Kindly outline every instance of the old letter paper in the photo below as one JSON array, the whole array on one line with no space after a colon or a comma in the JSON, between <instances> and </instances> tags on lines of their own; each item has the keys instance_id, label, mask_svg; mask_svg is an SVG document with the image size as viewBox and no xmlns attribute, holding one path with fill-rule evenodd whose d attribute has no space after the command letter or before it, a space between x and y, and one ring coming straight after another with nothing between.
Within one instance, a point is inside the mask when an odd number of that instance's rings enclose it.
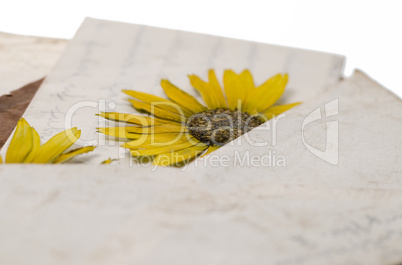
<instances>
[{"instance_id":1,"label":"old letter paper","mask_svg":"<svg viewBox=\"0 0 402 265\"><path fill-rule=\"evenodd\" d=\"M0 32L0 96L20 88L34 81L36 81L46 76L53 67L66 47L67 41L60 39L54 39L38 37L17 35Z\"/></svg>"}]
</instances>

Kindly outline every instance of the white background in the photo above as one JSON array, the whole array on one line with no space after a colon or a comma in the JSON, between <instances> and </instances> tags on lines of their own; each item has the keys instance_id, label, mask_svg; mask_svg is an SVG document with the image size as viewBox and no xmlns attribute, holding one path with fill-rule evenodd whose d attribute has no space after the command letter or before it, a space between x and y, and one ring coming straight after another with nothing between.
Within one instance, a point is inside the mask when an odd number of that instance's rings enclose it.
<instances>
[{"instance_id":1,"label":"white background","mask_svg":"<svg viewBox=\"0 0 402 265\"><path fill-rule=\"evenodd\" d=\"M254 0L243 1L233 0L229 1L209 0L199 1L159 0L125 1L121 0L105 1L97 1L71 0L67 1L25 0L10 0L1 4L0 11L0 31L21 34L65 38L72 38L84 18L88 16L92 17L210 34L262 42L317 50L345 55L347 59L345 71L347 77L355 68L359 68L401 97L402 93L402 68L400 64L402 60L402 1L394 0L368 1L339 0L335 1L293 0L260 1Z\"/></svg>"}]
</instances>

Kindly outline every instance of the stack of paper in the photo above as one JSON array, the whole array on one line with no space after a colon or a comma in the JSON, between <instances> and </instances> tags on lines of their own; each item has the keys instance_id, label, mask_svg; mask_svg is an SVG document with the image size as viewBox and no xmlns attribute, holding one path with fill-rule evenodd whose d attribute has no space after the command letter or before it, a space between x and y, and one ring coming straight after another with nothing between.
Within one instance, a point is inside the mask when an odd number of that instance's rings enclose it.
<instances>
[{"instance_id":1,"label":"stack of paper","mask_svg":"<svg viewBox=\"0 0 402 265\"><path fill-rule=\"evenodd\" d=\"M343 56L156 28L91 19L87 19L72 40L36 95L24 116L45 140L71 126L82 128L81 145L99 145L95 151L76 160L83 163L55 166L25 165L1 165L0 170L0 236L0 264L279 264L395 264L402 261L402 253L398 247L402 239L402 191L400 186L402 173L402 102L359 70L350 77L342 80ZM210 154L182 168L145 166L133 163L126 151L119 147L120 143L99 134L95 130L106 122L95 115L101 111L134 113L121 89L133 89L164 97L158 81L167 78L190 94L196 95L187 78L188 73L200 75L205 79L209 68L214 68L220 80L224 69L250 69L257 85L278 72L289 72L289 83L281 103L304 102L286 112L285 118L266 123ZM100 162L110 157L121 159L113 164L99 166Z\"/></svg>"}]
</instances>

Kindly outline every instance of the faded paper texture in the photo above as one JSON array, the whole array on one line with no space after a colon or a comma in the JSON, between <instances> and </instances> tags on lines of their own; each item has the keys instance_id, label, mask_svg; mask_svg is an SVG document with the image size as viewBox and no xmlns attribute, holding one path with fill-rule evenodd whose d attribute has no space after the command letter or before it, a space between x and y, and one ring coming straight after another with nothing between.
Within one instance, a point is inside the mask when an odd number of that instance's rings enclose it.
<instances>
[{"instance_id":1,"label":"faded paper texture","mask_svg":"<svg viewBox=\"0 0 402 265\"><path fill-rule=\"evenodd\" d=\"M52 72L46 79L27 110L24 116L45 140L59 132L75 126L82 130L80 145L95 145L100 146L90 155L95 158L86 162L96 164L110 157L115 158L127 155L127 151L119 147L120 143L107 139L96 131L96 127L105 127L105 121L95 116L100 111L115 111L133 114L134 110L127 101L127 96L120 90L127 89L142 91L165 97L159 81L165 77L182 89L194 95L195 91L191 86L187 75L196 74L205 79L209 68L214 68L220 80L224 69L232 69L238 72L250 68L256 84L260 84L270 77L280 72L289 73L290 79L286 93L279 103L291 103L312 98L339 80L342 74L344 57L337 55L225 38L158 28L92 19L86 19Z\"/></svg>"},{"instance_id":2,"label":"faded paper texture","mask_svg":"<svg viewBox=\"0 0 402 265\"><path fill-rule=\"evenodd\" d=\"M333 86L324 93L287 112L287 116L278 122L277 139L275 144L257 147L245 141L246 135L235 140L233 145L227 145L204 159L205 164L195 163L181 170L176 168L153 168L134 165L130 167L118 166L66 165L60 166L8 165L0 167L0 264L84 264L88 265L125 264L159 265L166 264L180 264L211 265L232 264L236 265L253 264L293 265L396 264L402 261L400 247L402 240L402 187L401 182L402 118L399 114L402 110L401 100L360 72L356 72L353 76ZM269 149L285 156L287 166L254 166L233 164L235 153L263 156ZM335 150L324 142L335 143L327 137L334 124L328 122L338 122L338 161L331 160L334 156L325 156L326 161L317 156L308 146L330 151ZM270 130L254 130L247 134L252 140L271 139ZM231 157L227 166L215 166L211 160L213 155ZM322 119L313 120L308 117L321 107ZM302 137L303 122L305 130Z\"/></svg>"},{"instance_id":3,"label":"faded paper texture","mask_svg":"<svg viewBox=\"0 0 402 265\"><path fill-rule=\"evenodd\" d=\"M46 76L53 67L66 47L67 41L65 40L30 36L24 36L11 34L0 32L0 96L7 94L24 86L34 81L36 81Z\"/></svg>"}]
</instances>

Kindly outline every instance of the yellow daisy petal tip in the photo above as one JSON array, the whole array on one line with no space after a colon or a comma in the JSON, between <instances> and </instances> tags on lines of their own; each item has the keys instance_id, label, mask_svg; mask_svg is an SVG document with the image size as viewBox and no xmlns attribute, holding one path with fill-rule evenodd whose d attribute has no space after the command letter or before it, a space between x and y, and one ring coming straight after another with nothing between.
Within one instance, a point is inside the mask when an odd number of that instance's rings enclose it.
<instances>
[{"instance_id":1,"label":"yellow daisy petal tip","mask_svg":"<svg viewBox=\"0 0 402 265\"><path fill-rule=\"evenodd\" d=\"M25 159L30 153L33 147L33 132L32 128L24 118L20 118L17 123L17 125L6 154L5 161L7 163L23 163Z\"/></svg>"},{"instance_id":2,"label":"yellow daisy petal tip","mask_svg":"<svg viewBox=\"0 0 402 265\"><path fill-rule=\"evenodd\" d=\"M190 83L194 82L197 77L198 79L198 76L193 74L191 75L187 75L188 79L189 77Z\"/></svg>"},{"instance_id":3,"label":"yellow daisy petal tip","mask_svg":"<svg viewBox=\"0 0 402 265\"><path fill-rule=\"evenodd\" d=\"M77 127L75 127L72 129L73 135L74 137L72 141L75 143L80 137L81 135L81 130L78 130ZM70 139L71 141L71 138Z\"/></svg>"},{"instance_id":4,"label":"yellow daisy petal tip","mask_svg":"<svg viewBox=\"0 0 402 265\"><path fill-rule=\"evenodd\" d=\"M83 147L72 150L62 154L57 157L56 158L52 163L55 164L63 163L70 160L79 155L91 152L97 147L94 146L85 146L87 147Z\"/></svg>"},{"instance_id":5,"label":"yellow daisy petal tip","mask_svg":"<svg viewBox=\"0 0 402 265\"><path fill-rule=\"evenodd\" d=\"M171 83L166 79L162 79L160 82L160 85L163 87Z\"/></svg>"},{"instance_id":6,"label":"yellow daisy petal tip","mask_svg":"<svg viewBox=\"0 0 402 265\"><path fill-rule=\"evenodd\" d=\"M101 162L101 164L111 164L113 162L118 160L119 159L114 159L108 158L108 159Z\"/></svg>"},{"instance_id":7,"label":"yellow daisy petal tip","mask_svg":"<svg viewBox=\"0 0 402 265\"><path fill-rule=\"evenodd\" d=\"M99 113L95 114L95 116L97 116L101 117L106 118L106 117L108 113L106 112L102 112L102 111Z\"/></svg>"},{"instance_id":8,"label":"yellow daisy petal tip","mask_svg":"<svg viewBox=\"0 0 402 265\"><path fill-rule=\"evenodd\" d=\"M127 95L131 96L130 93L132 90L120 90Z\"/></svg>"},{"instance_id":9,"label":"yellow daisy petal tip","mask_svg":"<svg viewBox=\"0 0 402 265\"><path fill-rule=\"evenodd\" d=\"M31 127L32 128L29 124L24 118L20 118L17 124L18 127L18 123L25 128Z\"/></svg>"}]
</instances>

